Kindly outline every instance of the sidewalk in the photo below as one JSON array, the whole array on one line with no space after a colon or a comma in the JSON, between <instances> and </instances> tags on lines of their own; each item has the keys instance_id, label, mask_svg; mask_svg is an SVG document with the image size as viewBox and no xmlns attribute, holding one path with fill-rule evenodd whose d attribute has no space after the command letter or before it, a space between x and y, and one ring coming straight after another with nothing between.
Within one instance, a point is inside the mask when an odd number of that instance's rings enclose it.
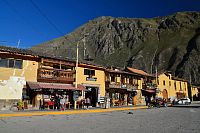
<instances>
[{"instance_id":1,"label":"sidewalk","mask_svg":"<svg viewBox=\"0 0 200 133\"><path fill-rule=\"evenodd\" d=\"M43 111L18 111L20 112L6 111L0 112L0 118L3 117L16 117L31 116L35 116L52 115L62 115L79 114L95 113L110 112L115 111L132 110L143 109L147 109L147 106L135 106L133 107L120 107L105 109L100 109L98 108L86 110L80 109L82 110L74 110L58 111L45 110Z\"/></svg>"}]
</instances>

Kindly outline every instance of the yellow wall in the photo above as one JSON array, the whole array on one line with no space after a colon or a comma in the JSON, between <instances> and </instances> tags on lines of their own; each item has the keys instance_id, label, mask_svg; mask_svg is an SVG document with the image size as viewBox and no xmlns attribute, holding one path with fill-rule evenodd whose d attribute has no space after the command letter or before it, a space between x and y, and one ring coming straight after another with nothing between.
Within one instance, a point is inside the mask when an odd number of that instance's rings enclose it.
<instances>
[{"instance_id":1,"label":"yellow wall","mask_svg":"<svg viewBox=\"0 0 200 133\"><path fill-rule=\"evenodd\" d=\"M8 68L0 67L0 99L21 99L22 97L22 91L25 84L26 86L26 81L37 81L37 73L38 63L34 61L32 61L24 60L22 69L18 69Z\"/></svg>"},{"instance_id":2,"label":"yellow wall","mask_svg":"<svg viewBox=\"0 0 200 133\"><path fill-rule=\"evenodd\" d=\"M78 67L77 72L78 77L77 79L77 83L80 84L90 84L95 86L96 84L97 88L99 85L100 92L100 96L103 97L105 96L105 74L103 70L97 70L89 68ZM97 80L95 81L86 81L86 77L88 77L88 75L84 75L84 69L96 70L95 71L95 76L93 76L93 78L97 78Z\"/></svg>"},{"instance_id":3,"label":"yellow wall","mask_svg":"<svg viewBox=\"0 0 200 133\"><path fill-rule=\"evenodd\" d=\"M8 80L10 77L11 76L25 77L25 80L28 81L35 81L36 83L37 79L37 75L38 63L34 61L24 60L23 61L23 65L22 69L18 69L8 68L0 67L0 80Z\"/></svg>"},{"instance_id":4,"label":"yellow wall","mask_svg":"<svg viewBox=\"0 0 200 133\"><path fill-rule=\"evenodd\" d=\"M195 95L197 98L198 96L198 88L194 86L191 86L191 92L192 100L195 100L193 99Z\"/></svg>"},{"instance_id":5,"label":"yellow wall","mask_svg":"<svg viewBox=\"0 0 200 133\"><path fill-rule=\"evenodd\" d=\"M184 91L182 92L186 94L186 97L188 97L188 83L186 81L174 80L171 79L172 75L170 74L169 73L170 77L164 74L164 73L160 75L159 76L158 78L159 82L158 87L160 90L159 94L158 92L158 97L163 97L163 93L162 93L164 89L166 89L168 93L168 98L169 98L173 99L177 97L177 92ZM165 81L165 85L164 86L163 81ZM176 90L175 87L175 83L176 85ZM171 86L170 84L171 82ZM180 85L181 83L181 87Z\"/></svg>"}]
</instances>

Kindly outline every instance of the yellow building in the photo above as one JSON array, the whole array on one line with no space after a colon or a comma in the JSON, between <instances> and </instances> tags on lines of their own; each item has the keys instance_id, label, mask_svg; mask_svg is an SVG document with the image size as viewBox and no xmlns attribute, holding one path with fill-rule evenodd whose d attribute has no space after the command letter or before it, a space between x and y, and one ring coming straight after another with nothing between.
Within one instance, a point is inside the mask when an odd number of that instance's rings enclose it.
<instances>
[{"instance_id":1,"label":"yellow building","mask_svg":"<svg viewBox=\"0 0 200 133\"><path fill-rule=\"evenodd\" d=\"M155 97L157 92L156 91L156 85L155 81L156 77L153 76L145 72L145 71L133 68L128 67L127 66L126 71L133 73L131 74L135 74L135 79L136 77L138 86L137 88L137 95L134 97L136 105L146 104L145 103L145 97L150 97L148 98Z\"/></svg>"},{"instance_id":2,"label":"yellow building","mask_svg":"<svg viewBox=\"0 0 200 133\"><path fill-rule=\"evenodd\" d=\"M160 91L157 96L161 98L173 100L176 98L181 98L188 97L188 84L187 80L186 80L172 76L172 74L168 72L167 72L160 74L158 77L158 87Z\"/></svg>"},{"instance_id":3,"label":"yellow building","mask_svg":"<svg viewBox=\"0 0 200 133\"><path fill-rule=\"evenodd\" d=\"M27 88L24 86L26 85L26 81L37 81L37 76L38 60L38 56L33 55L30 51L26 50L28 51L8 47L0 46L0 107L1 109L3 105L6 109L6 106L11 104L16 101L22 99L23 89L23 88Z\"/></svg>"},{"instance_id":4,"label":"yellow building","mask_svg":"<svg viewBox=\"0 0 200 133\"><path fill-rule=\"evenodd\" d=\"M200 101L200 87L199 86L195 86L193 84L190 88L191 90L190 94L191 92L191 96L190 96L192 101Z\"/></svg>"},{"instance_id":5,"label":"yellow building","mask_svg":"<svg viewBox=\"0 0 200 133\"><path fill-rule=\"evenodd\" d=\"M106 72L106 92L109 96L110 97L112 102L111 103L113 106L118 105L141 105L145 104L145 96L149 96L150 97L156 94L155 87L150 88L150 83L151 85L154 78L154 77L141 70L131 68L127 67L126 69L122 70L118 69L120 68L115 68L107 69Z\"/></svg>"},{"instance_id":6,"label":"yellow building","mask_svg":"<svg viewBox=\"0 0 200 133\"><path fill-rule=\"evenodd\" d=\"M77 84L79 84L85 86L86 90L87 91L83 91L82 97L79 98L90 98L92 107L96 107L98 105L100 98L101 97L105 97L105 75L104 68L99 66L91 65L89 64L79 63L77 70Z\"/></svg>"},{"instance_id":7,"label":"yellow building","mask_svg":"<svg viewBox=\"0 0 200 133\"><path fill-rule=\"evenodd\" d=\"M70 106L74 101L73 96L73 92L76 90L82 90L79 85L77 89L73 84L75 80L75 62L73 61L69 61L50 57L46 57L42 56L39 61L37 70L36 75L37 73L37 80L32 82L28 81L27 82L27 91L30 95L30 102L34 108L38 109L38 108L42 106L42 108L54 108L55 99L61 98L65 97L67 102Z\"/></svg>"}]
</instances>

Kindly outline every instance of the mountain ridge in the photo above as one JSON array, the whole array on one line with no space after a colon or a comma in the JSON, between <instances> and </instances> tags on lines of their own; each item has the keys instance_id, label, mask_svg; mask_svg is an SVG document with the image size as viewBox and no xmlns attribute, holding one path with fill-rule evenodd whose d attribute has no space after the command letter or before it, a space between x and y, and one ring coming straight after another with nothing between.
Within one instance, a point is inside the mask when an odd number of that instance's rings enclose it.
<instances>
[{"instance_id":1,"label":"mountain ridge","mask_svg":"<svg viewBox=\"0 0 200 133\"><path fill-rule=\"evenodd\" d=\"M159 71L172 71L177 76L189 80L191 79L193 83L200 84L200 65L199 61L200 53L200 36L199 32L200 24L200 12L178 12L169 16L149 18L147 19L141 18L129 18L99 17L90 21L77 29L73 32L65 36L38 45L31 48L34 51L52 54L53 56L67 58L76 58L76 45L79 41L79 54L80 60L84 59L83 55L84 47L84 37L85 39L86 56L94 59L94 62L106 66L115 66L122 67L126 66L138 68L150 73L155 73L155 67L156 65Z\"/></svg>"}]
</instances>

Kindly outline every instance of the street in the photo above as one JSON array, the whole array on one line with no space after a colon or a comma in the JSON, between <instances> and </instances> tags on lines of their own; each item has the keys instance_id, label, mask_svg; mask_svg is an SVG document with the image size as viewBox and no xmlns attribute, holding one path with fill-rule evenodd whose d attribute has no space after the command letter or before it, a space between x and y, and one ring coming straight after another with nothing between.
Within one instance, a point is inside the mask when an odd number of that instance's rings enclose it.
<instances>
[{"instance_id":1,"label":"street","mask_svg":"<svg viewBox=\"0 0 200 133\"><path fill-rule=\"evenodd\" d=\"M66 115L54 115L40 116L18 117L5 117L0 118L0 133L155 133L199 133L200 129L200 108L177 108L170 107L166 108L144 109L125 111L119 111L99 113L80 114Z\"/></svg>"}]
</instances>

